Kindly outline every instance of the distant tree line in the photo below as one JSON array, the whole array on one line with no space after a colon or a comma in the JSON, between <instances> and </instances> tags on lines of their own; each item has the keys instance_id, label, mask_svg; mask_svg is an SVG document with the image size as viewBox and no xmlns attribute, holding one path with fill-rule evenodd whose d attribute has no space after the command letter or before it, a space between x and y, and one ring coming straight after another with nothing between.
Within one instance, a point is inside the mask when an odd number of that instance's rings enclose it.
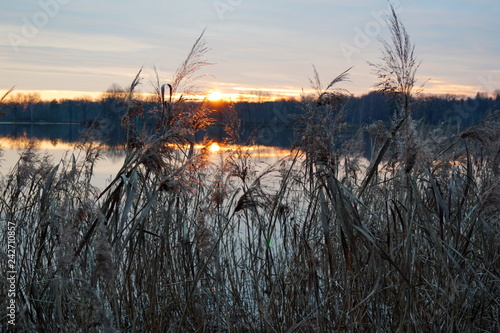
<instances>
[{"instance_id":1,"label":"distant tree line","mask_svg":"<svg viewBox=\"0 0 500 333\"><path fill-rule=\"evenodd\" d=\"M36 94L24 95L18 94L11 97L0 106L1 122L16 123L68 123L79 124L86 128L98 128L112 138L114 142L119 141L121 136L121 120L127 111L126 99L127 93L108 91L98 100L87 99L42 101ZM243 141L254 137L258 143L280 146L289 146L294 140L293 129L295 118L303 113L303 104L299 101L283 101L257 103L253 102L239 102L235 103L219 102L211 102L213 124L205 132L196 134L197 140L206 137L220 139L225 137L224 124L228 122L226 108L233 107L241 126L241 137ZM436 126L447 127L457 131L476 124L490 112L500 107L500 92L493 97L478 93L474 98L460 98L452 95L419 97L417 105L413 112L413 118L423 124L432 127ZM380 121L388 124L396 108L390 98L380 92L372 92L358 97L351 97L345 108L345 121L356 128ZM149 112L158 105L152 100L144 100L143 105L144 119L138 120L140 126L152 129L156 121Z\"/></svg>"}]
</instances>

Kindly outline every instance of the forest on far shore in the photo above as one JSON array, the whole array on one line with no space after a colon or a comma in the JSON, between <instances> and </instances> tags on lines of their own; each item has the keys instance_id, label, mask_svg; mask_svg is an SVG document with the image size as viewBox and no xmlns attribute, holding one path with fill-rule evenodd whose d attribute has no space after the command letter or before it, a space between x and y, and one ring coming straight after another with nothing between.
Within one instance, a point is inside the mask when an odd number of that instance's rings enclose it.
<instances>
[{"instance_id":1,"label":"forest on far shore","mask_svg":"<svg viewBox=\"0 0 500 333\"><path fill-rule=\"evenodd\" d=\"M120 125L122 117L127 113L127 93L119 92L107 92L98 100L84 99L43 101L35 94L24 95L12 94L0 107L0 123L32 124L55 123L67 123L78 124L84 128L97 127L105 129L107 143L118 144L123 136ZM243 130L242 138L247 138L253 134L259 144L287 147L293 143L293 124L296 117L304 114L304 102L295 100L283 100L271 102L204 102L211 111L212 125L195 136L198 141L206 137L219 140L225 136L223 128L228 119L226 109L233 107ZM421 124L427 126L431 129L438 127L452 133L456 133L466 128L477 124L500 105L500 95L498 91L494 96L479 93L473 98L461 98L453 95L431 96L419 96L411 116ZM357 97L350 97L344 107L346 123L356 129L378 121L389 123L396 107L389 97L379 92L373 92ZM140 125L150 128L154 127L153 111L159 104L152 99L142 101L144 118ZM4 131L1 135L10 135Z\"/></svg>"}]
</instances>

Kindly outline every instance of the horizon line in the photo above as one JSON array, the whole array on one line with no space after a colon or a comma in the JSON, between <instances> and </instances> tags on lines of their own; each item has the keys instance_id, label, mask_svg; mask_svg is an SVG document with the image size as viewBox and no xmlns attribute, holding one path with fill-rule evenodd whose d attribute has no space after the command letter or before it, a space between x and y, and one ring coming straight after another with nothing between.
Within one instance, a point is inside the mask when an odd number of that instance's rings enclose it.
<instances>
[{"instance_id":1,"label":"horizon line","mask_svg":"<svg viewBox=\"0 0 500 333\"><path fill-rule=\"evenodd\" d=\"M187 95L189 100L201 100L206 99L212 102L220 101L229 102L267 102L283 100L299 100L304 96L314 95L316 91L312 89L264 89L238 87L232 89L239 92L224 92L218 89L209 89L203 93ZM18 90L14 88L9 95L15 95L19 94L24 95L37 94L41 101L46 101L81 100L90 99L94 101L102 98L106 94L111 93L107 91L56 90L44 89L29 90L23 89ZM474 97L478 94L494 97L495 93L480 91L474 92L470 91L463 91L451 92L447 90L442 91L436 90L435 91L423 92L418 93L418 95L425 96L451 96L459 98L463 98ZM377 90L371 89L363 93L350 93L354 97L361 97ZM145 97L157 95L155 93L138 91L133 93ZM7 93L11 89L0 89L0 97ZM8 95L5 100L8 101L9 97ZM129 94L124 91L123 94Z\"/></svg>"}]
</instances>

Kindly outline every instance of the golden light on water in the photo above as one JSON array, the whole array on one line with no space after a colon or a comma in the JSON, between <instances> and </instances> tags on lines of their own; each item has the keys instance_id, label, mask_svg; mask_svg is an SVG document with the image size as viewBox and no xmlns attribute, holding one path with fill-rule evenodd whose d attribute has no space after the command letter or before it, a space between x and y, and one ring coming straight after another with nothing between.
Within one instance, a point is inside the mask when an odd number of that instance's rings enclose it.
<instances>
[{"instance_id":1,"label":"golden light on water","mask_svg":"<svg viewBox=\"0 0 500 333\"><path fill-rule=\"evenodd\" d=\"M0 147L7 149L14 149L23 150L29 147L30 143L33 144L33 147L39 150L70 150L74 148L75 144L56 140L53 141L45 139L30 139L26 137L11 138L5 137L0 137Z\"/></svg>"}]
</instances>

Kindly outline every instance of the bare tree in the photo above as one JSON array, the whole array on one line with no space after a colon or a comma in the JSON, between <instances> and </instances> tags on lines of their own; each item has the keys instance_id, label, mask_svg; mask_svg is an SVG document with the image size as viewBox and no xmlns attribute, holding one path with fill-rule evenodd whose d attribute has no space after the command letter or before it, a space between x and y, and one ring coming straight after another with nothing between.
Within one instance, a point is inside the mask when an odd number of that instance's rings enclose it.
<instances>
[{"instance_id":1,"label":"bare tree","mask_svg":"<svg viewBox=\"0 0 500 333\"><path fill-rule=\"evenodd\" d=\"M127 93L125 89L117 83L114 83L110 85L110 86L102 96L102 100L111 99L117 100L124 101L127 95Z\"/></svg>"}]
</instances>

